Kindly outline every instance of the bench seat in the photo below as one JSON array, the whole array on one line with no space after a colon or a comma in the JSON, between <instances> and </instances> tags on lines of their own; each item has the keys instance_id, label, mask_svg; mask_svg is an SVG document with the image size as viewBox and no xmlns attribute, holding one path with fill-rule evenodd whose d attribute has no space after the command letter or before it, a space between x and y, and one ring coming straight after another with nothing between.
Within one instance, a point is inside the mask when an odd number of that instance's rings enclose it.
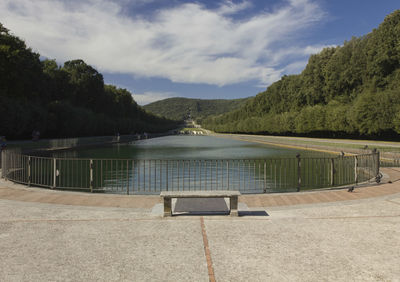
<instances>
[{"instance_id":1,"label":"bench seat","mask_svg":"<svg viewBox=\"0 0 400 282\"><path fill-rule=\"evenodd\" d=\"M219 190L217 191L162 191L159 195L163 198L164 206L164 217L172 216L172 198L230 198L230 216L238 216L238 196L242 195L239 191Z\"/></svg>"}]
</instances>

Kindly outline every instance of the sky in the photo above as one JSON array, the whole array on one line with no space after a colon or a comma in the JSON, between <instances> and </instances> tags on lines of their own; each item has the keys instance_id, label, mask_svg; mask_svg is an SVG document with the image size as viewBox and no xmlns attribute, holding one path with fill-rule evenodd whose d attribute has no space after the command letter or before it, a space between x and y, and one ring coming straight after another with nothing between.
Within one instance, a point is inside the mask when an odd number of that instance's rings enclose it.
<instances>
[{"instance_id":1,"label":"sky","mask_svg":"<svg viewBox=\"0 0 400 282\"><path fill-rule=\"evenodd\" d=\"M310 55L317 53L325 47L341 45L353 36L359 37L370 32L380 24L388 14L400 8L400 0L201 0L195 1L171 0L0 0L0 22L14 34L24 40L32 50L41 54L42 58L55 59L60 66L67 60L82 59L103 74L105 83L129 90L137 102L142 105L158 100L173 97L212 99L230 99L254 96L285 75L300 73L306 65Z\"/></svg>"}]
</instances>

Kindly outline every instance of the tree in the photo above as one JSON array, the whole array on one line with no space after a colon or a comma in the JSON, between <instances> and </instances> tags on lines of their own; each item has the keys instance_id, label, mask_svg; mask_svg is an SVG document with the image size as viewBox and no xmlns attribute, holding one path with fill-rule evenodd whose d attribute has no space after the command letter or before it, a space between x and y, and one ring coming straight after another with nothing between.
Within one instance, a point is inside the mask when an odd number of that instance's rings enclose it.
<instances>
[{"instance_id":1,"label":"tree","mask_svg":"<svg viewBox=\"0 0 400 282\"><path fill-rule=\"evenodd\" d=\"M27 48L24 42L17 37L10 34L8 30L0 22L0 95L17 98L24 98L26 93L30 93L30 99L35 100L40 99L42 77L41 66L39 58L39 54L31 52L31 49Z\"/></svg>"},{"instance_id":2,"label":"tree","mask_svg":"<svg viewBox=\"0 0 400 282\"><path fill-rule=\"evenodd\" d=\"M311 55L307 65L300 75L284 76L278 81L270 85L265 91L260 93L237 110L212 118L205 119L205 126L212 128L229 128L233 131L243 131L252 132L255 126L243 122L251 118L262 118L262 130L268 133L293 133L314 135L322 132L332 135L353 134L376 136L390 135L395 136L400 130L397 111L400 102L400 9L386 17L383 23L369 34L358 38L354 37L341 46L323 49L319 54Z\"/></svg>"},{"instance_id":3,"label":"tree","mask_svg":"<svg viewBox=\"0 0 400 282\"><path fill-rule=\"evenodd\" d=\"M46 60L40 61L40 55L31 51L22 40L10 34L4 26L0 23L0 111L2 115L2 121L0 125L0 132L8 138L30 138L32 130L39 130L42 137L70 137L115 134L117 129L121 134L139 131L155 132L168 130L176 126L175 122L149 114L136 104L128 90L104 85L103 76L92 67L81 60L67 61L62 68L53 60Z\"/></svg>"},{"instance_id":4,"label":"tree","mask_svg":"<svg viewBox=\"0 0 400 282\"><path fill-rule=\"evenodd\" d=\"M69 74L70 81L69 81L73 88L72 97L70 98L72 103L75 105L89 108L95 111L100 106L104 98L104 85L103 76L99 73L92 67L88 65L82 60L74 60L65 62L62 69Z\"/></svg>"},{"instance_id":5,"label":"tree","mask_svg":"<svg viewBox=\"0 0 400 282\"><path fill-rule=\"evenodd\" d=\"M352 119L355 126L358 130L360 134L373 135L378 135L385 131L394 129L393 118L396 114L395 110L399 104L400 93L389 91L376 93L370 92L364 93L357 98L353 108Z\"/></svg>"}]
</instances>

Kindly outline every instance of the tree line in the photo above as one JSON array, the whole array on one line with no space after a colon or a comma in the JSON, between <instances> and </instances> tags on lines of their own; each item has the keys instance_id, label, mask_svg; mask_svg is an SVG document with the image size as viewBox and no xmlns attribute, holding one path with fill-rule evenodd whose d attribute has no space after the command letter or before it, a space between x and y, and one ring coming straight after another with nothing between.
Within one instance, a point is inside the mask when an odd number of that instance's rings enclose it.
<instances>
[{"instance_id":1,"label":"tree line","mask_svg":"<svg viewBox=\"0 0 400 282\"><path fill-rule=\"evenodd\" d=\"M42 137L66 137L89 136L112 135L117 133L124 134L143 132L162 132L177 127L177 122L148 113L133 100L131 93L127 90L104 84L103 75L82 60L73 60L65 62L61 67L53 60L41 60L39 55L26 46L25 42L12 34L0 22L0 133L10 139L21 138L29 138L33 131L39 131Z\"/></svg>"},{"instance_id":2,"label":"tree line","mask_svg":"<svg viewBox=\"0 0 400 282\"><path fill-rule=\"evenodd\" d=\"M211 99L209 100L201 99L181 98L177 97L175 98L169 98L151 103L144 106L144 109L149 110L148 111L173 120L182 121L190 117L200 122L202 119L212 115L220 114L234 110L238 108L245 103L248 98L238 99Z\"/></svg>"},{"instance_id":3,"label":"tree line","mask_svg":"<svg viewBox=\"0 0 400 282\"><path fill-rule=\"evenodd\" d=\"M380 138L397 137L400 132L400 9L386 17L379 27L368 34L358 38L354 37L341 46L323 49L319 54L311 55L307 65L301 74L284 76L278 81L269 86L266 90L253 98L240 108L225 114L209 117L202 122L203 127L219 132L254 133L289 135L332 136L358 136Z\"/></svg>"}]
</instances>

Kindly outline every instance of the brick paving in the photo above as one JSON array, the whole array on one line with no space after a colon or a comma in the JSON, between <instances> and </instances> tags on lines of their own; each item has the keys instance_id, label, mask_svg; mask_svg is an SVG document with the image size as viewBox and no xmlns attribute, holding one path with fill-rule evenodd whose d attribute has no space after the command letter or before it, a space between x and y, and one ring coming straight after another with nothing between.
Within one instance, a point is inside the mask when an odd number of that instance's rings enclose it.
<instances>
[{"instance_id":1,"label":"brick paving","mask_svg":"<svg viewBox=\"0 0 400 282\"><path fill-rule=\"evenodd\" d=\"M58 191L33 187L29 187L18 185L8 181L1 180L0 185L0 199L28 202L34 202L54 204L107 207L135 208L150 209L155 205L162 202L159 196L155 195L143 196L145 195L126 195L94 194L79 192ZM400 193L400 168L382 168L382 172L387 176L384 183L379 185L372 183L358 187L351 193L347 192L347 189L333 190L325 190L295 193L264 194L242 195L238 201L244 203L249 207L269 207L324 203L364 199Z\"/></svg>"},{"instance_id":2,"label":"brick paving","mask_svg":"<svg viewBox=\"0 0 400 282\"><path fill-rule=\"evenodd\" d=\"M371 198L393 194L400 193L400 168L382 168L381 171L386 174L388 178L385 183L379 185L372 183L368 185L356 187L353 193L347 192L347 189L333 190L328 190L307 192L280 194L244 195L240 197L240 201L246 204L250 207L267 207L291 205L306 204L325 203L343 201L357 200Z\"/></svg>"}]
</instances>

